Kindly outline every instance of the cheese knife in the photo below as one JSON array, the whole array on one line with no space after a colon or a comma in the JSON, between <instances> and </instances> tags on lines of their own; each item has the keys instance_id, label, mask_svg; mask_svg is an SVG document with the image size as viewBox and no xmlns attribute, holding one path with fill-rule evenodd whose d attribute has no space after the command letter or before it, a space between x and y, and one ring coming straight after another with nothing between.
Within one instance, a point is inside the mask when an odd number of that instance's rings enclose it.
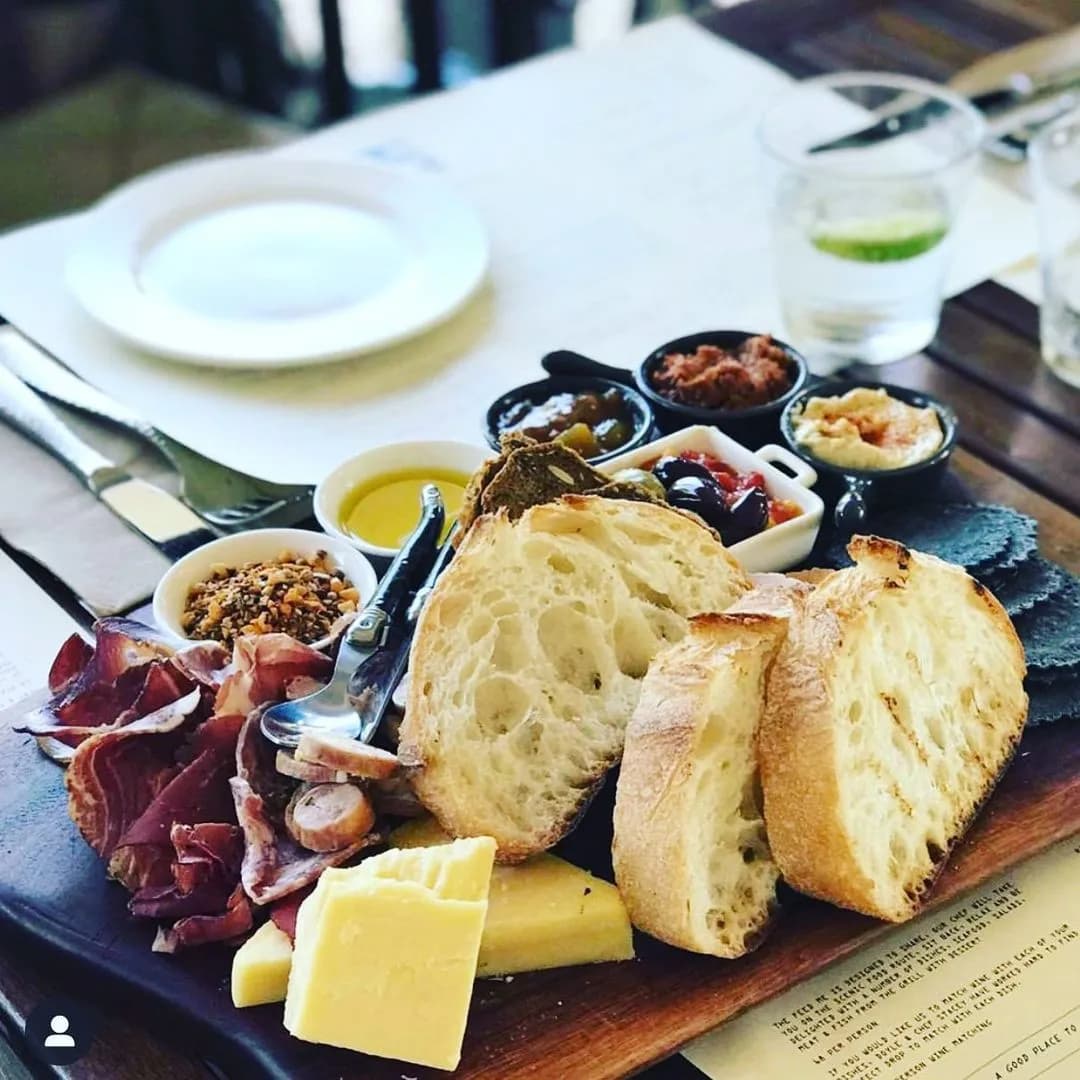
<instances>
[{"instance_id":1,"label":"cheese knife","mask_svg":"<svg viewBox=\"0 0 1080 1080\"><path fill-rule=\"evenodd\" d=\"M144 537L172 561L217 536L197 515L176 497L147 481L134 477L75 435L59 416L16 376L0 363L0 416L11 426L33 440L63 463L130 528Z\"/></svg>"},{"instance_id":2,"label":"cheese knife","mask_svg":"<svg viewBox=\"0 0 1080 1080\"><path fill-rule=\"evenodd\" d=\"M1065 92L1080 86L1080 68L1072 67L1058 72L1035 76L1019 73L1012 75L1005 85L969 96L968 101L983 113L992 116L1032 103L1049 95ZM867 147L926 127L950 108L946 102L932 99L913 107L900 106L873 123L855 132L810 147L808 153L813 154L836 150Z\"/></svg>"}]
</instances>

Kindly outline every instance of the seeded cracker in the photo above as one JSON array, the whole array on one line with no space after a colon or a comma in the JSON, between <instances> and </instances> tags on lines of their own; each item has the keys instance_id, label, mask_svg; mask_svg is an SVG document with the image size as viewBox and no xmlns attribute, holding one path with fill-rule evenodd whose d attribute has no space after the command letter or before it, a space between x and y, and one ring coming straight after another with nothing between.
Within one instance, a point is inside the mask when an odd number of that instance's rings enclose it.
<instances>
[{"instance_id":1,"label":"seeded cracker","mask_svg":"<svg viewBox=\"0 0 1080 1080\"><path fill-rule=\"evenodd\" d=\"M1016 565L1020 552L1034 550L1036 525L1034 520L1007 507L993 505L924 503L920 505L899 507L874 514L858 531L897 540L914 550L933 555L979 573L988 573L999 565ZM850 565L845 538L833 540L828 552L829 561L836 566Z\"/></svg>"},{"instance_id":2,"label":"seeded cracker","mask_svg":"<svg viewBox=\"0 0 1080 1080\"><path fill-rule=\"evenodd\" d=\"M1068 580L1067 576L1060 568L1035 554L1010 570L1003 571L996 569L989 574L979 576L982 582L1004 606L1011 617L1015 617L1037 605L1063 588Z\"/></svg>"},{"instance_id":3,"label":"seeded cracker","mask_svg":"<svg viewBox=\"0 0 1080 1080\"><path fill-rule=\"evenodd\" d=\"M1028 680L1029 706L1028 723L1034 725L1068 719L1080 719L1080 670L1073 674L1065 675L1051 681L1038 683Z\"/></svg>"},{"instance_id":4,"label":"seeded cracker","mask_svg":"<svg viewBox=\"0 0 1080 1080\"><path fill-rule=\"evenodd\" d=\"M1029 672L1036 677L1063 676L1080 672L1080 580L1070 575L1062 589L1016 618L1014 625L1025 647Z\"/></svg>"}]
</instances>

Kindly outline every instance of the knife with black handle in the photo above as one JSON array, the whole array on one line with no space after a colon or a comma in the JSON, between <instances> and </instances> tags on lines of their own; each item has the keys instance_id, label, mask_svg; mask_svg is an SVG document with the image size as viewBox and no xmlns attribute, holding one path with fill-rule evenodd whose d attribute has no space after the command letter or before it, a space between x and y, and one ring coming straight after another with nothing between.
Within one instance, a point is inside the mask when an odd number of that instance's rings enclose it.
<instances>
[{"instance_id":1,"label":"knife with black handle","mask_svg":"<svg viewBox=\"0 0 1080 1080\"><path fill-rule=\"evenodd\" d=\"M75 435L59 416L17 377L0 364L0 417L11 426L33 440L63 463L130 528L144 537L172 561L218 536L198 516L176 497L149 482L134 477Z\"/></svg>"},{"instance_id":2,"label":"knife with black handle","mask_svg":"<svg viewBox=\"0 0 1080 1080\"><path fill-rule=\"evenodd\" d=\"M951 108L945 101L932 99L913 107L905 107L900 103L894 103L894 110L869 125L849 134L810 147L808 153L813 154L837 150L863 148L924 128ZM994 116L1056 94L1080 87L1080 68L1071 68L1046 75L1032 76L1017 73L1003 86L969 96L968 101L986 116Z\"/></svg>"}]
</instances>

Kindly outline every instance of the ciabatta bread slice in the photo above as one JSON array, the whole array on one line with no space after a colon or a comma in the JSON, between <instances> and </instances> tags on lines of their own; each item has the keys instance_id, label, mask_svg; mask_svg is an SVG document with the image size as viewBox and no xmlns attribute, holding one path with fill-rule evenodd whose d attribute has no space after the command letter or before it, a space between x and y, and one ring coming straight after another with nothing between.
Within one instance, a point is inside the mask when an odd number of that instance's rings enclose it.
<instances>
[{"instance_id":1,"label":"ciabatta bread slice","mask_svg":"<svg viewBox=\"0 0 1080 1080\"><path fill-rule=\"evenodd\" d=\"M811 590L808 585L774 574L753 576L755 586L726 613L695 618L685 639L658 654L644 680L640 700L627 731L617 790L613 859L617 884L635 927L679 948L729 958L739 957L758 945L775 909L778 871L770 855L762 813L755 740L764 705L766 676L786 633L787 618Z\"/></svg>"},{"instance_id":2,"label":"ciabatta bread slice","mask_svg":"<svg viewBox=\"0 0 1080 1080\"><path fill-rule=\"evenodd\" d=\"M958 567L876 537L854 537L848 549L856 565L833 574L819 584L789 626L789 634L771 671L759 746L767 828L771 849L785 879L795 888L837 904L890 921L908 920L1012 757L1027 716L1024 651L1004 609L987 590Z\"/></svg>"},{"instance_id":3,"label":"ciabatta bread slice","mask_svg":"<svg viewBox=\"0 0 1080 1080\"><path fill-rule=\"evenodd\" d=\"M648 664L663 645L683 638L691 615L724 609L750 586L745 575L717 538L694 520L660 505L572 495L556 503L530 508L514 523L503 512L481 518L473 525L422 614L411 651L409 695L398 748L419 798L453 836L492 835L501 861L519 860L550 847L570 829L601 779L621 755L626 724L634 709Z\"/></svg>"}]
</instances>

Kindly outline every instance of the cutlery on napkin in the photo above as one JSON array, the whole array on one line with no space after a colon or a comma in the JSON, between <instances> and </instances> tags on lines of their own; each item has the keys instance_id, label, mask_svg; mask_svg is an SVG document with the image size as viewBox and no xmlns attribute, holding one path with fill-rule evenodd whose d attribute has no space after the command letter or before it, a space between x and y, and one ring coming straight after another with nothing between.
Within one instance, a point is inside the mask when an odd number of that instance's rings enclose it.
<instances>
[{"instance_id":1,"label":"cutlery on napkin","mask_svg":"<svg viewBox=\"0 0 1080 1080\"><path fill-rule=\"evenodd\" d=\"M1030 74L1020 71L1010 73L1001 84L967 95L969 102L986 115L991 117L1080 88L1080 67L1074 65L1051 72ZM948 110L949 106L941 100L930 100L914 106L905 106L901 96L886 115L855 132L812 146L809 150L811 154L870 146L924 128Z\"/></svg>"},{"instance_id":2,"label":"cutlery on napkin","mask_svg":"<svg viewBox=\"0 0 1080 1080\"><path fill-rule=\"evenodd\" d=\"M180 476L180 494L184 501L212 526L230 531L256 527L295 525L312 516L312 490L309 486L276 484L227 467L174 440L118 402L78 377L50 354L9 325L0 327L0 356L2 363L25 383L50 398L129 431L161 453Z\"/></svg>"},{"instance_id":3,"label":"cutlery on napkin","mask_svg":"<svg viewBox=\"0 0 1080 1080\"><path fill-rule=\"evenodd\" d=\"M143 536L169 559L176 559L216 536L186 504L165 490L143 479L134 477L77 436L52 409L5 367L0 366L0 417L59 459L130 528Z\"/></svg>"}]
</instances>

